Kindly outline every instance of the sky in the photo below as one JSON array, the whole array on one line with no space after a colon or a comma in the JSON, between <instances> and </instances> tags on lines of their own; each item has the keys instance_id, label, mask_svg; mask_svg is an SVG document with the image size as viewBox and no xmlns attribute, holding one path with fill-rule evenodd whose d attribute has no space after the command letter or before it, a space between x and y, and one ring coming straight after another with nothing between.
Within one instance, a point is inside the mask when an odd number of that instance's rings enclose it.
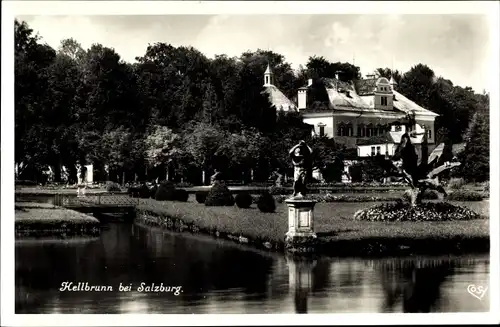
<instances>
[{"instance_id":1,"label":"sky","mask_svg":"<svg viewBox=\"0 0 500 327\"><path fill-rule=\"evenodd\" d=\"M418 63L427 64L436 74L452 81L455 85L470 86L477 92L490 89L488 85L490 78L489 64L490 40L490 29L487 16L469 14L415 15L386 15L354 14L324 15L315 14L293 15L238 15L116 15L16 16L25 21L52 47L58 48L61 40L72 37L87 48L93 43L99 43L115 49L125 61L134 62L136 57L144 54L148 44L163 42L178 46L192 46L212 58L216 53L237 56L246 50L268 49L284 55L294 68L306 64L310 55L322 56L331 61L351 62L360 67L364 76L379 67L389 67L405 72Z\"/></svg>"}]
</instances>

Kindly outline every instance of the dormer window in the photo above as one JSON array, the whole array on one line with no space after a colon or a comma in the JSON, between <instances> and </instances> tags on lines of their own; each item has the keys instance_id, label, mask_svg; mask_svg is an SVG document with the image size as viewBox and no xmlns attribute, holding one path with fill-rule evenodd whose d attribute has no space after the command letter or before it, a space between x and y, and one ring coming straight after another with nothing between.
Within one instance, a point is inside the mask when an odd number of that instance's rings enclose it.
<instances>
[{"instance_id":1,"label":"dormer window","mask_svg":"<svg viewBox=\"0 0 500 327\"><path fill-rule=\"evenodd\" d=\"M383 96L382 98L381 96L381 105L383 106L387 106L388 100L387 102L387 97Z\"/></svg>"}]
</instances>

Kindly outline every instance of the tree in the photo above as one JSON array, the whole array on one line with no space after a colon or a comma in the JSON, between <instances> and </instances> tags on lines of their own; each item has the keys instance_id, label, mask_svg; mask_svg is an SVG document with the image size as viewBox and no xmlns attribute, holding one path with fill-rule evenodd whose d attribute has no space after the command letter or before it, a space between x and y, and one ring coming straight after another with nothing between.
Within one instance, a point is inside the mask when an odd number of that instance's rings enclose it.
<instances>
[{"instance_id":1,"label":"tree","mask_svg":"<svg viewBox=\"0 0 500 327\"><path fill-rule=\"evenodd\" d=\"M343 171L344 167L343 163L344 155L344 147L339 145L331 138L325 136L319 137L312 138L310 147L313 149L313 168L319 169L326 182L341 181Z\"/></svg>"},{"instance_id":2,"label":"tree","mask_svg":"<svg viewBox=\"0 0 500 327\"><path fill-rule=\"evenodd\" d=\"M355 80L361 78L359 67L353 65L349 63L344 63L338 62L332 63L323 57L313 56L309 58L308 62L306 65L308 72L308 76L313 79L324 78L334 78L337 74L340 80L345 81Z\"/></svg>"},{"instance_id":3,"label":"tree","mask_svg":"<svg viewBox=\"0 0 500 327\"><path fill-rule=\"evenodd\" d=\"M49 45L39 43L40 39L37 35L33 35L33 31L26 23L15 20L15 121L16 136L15 141L15 160L20 168L19 175L25 174L25 178L31 178L36 179L41 169L48 165L51 157L56 150L52 139L54 135L54 125L51 119L53 115L45 113L51 108L51 99L49 89L50 67L54 61L56 53Z\"/></svg>"},{"instance_id":4,"label":"tree","mask_svg":"<svg viewBox=\"0 0 500 327\"><path fill-rule=\"evenodd\" d=\"M412 100L425 108L429 108L430 99L430 95L435 81L435 75L434 71L427 66L428 65L419 64L414 66L407 72L403 76L399 85L400 92Z\"/></svg>"},{"instance_id":5,"label":"tree","mask_svg":"<svg viewBox=\"0 0 500 327\"><path fill-rule=\"evenodd\" d=\"M376 74L380 77L384 77L388 79L389 81L392 77L398 85L400 84L402 77L401 72L397 70L393 70L389 68L385 67L387 68L377 68L375 71Z\"/></svg>"},{"instance_id":6,"label":"tree","mask_svg":"<svg viewBox=\"0 0 500 327\"><path fill-rule=\"evenodd\" d=\"M462 163L462 167L460 167L460 174L468 181L480 182L489 180L490 161L489 150L489 115L478 112L474 114L465 137L466 146L459 159Z\"/></svg>"},{"instance_id":7,"label":"tree","mask_svg":"<svg viewBox=\"0 0 500 327\"><path fill-rule=\"evenodd\" d=\"M186 152L190 154L196 166L204 171L206 179L209 171L215 168L221 169L227 167L228 158L218 150L226 141L226 135L221 129L213 125L209 125L205 123L198 123L195 125L189 126L183 136L184 141L182 145Z\"/></svg>"},{"instance_id":8,"label":"tree","mask_svg":"<svg viewBox=\"0 0 500 327\"><path fill-rule=\"evenodd\" d=\"M145 140L144 139L146 158L148 163L153 167L164 166L167 171L167 177L169 174L169 169L177 158L179 157L181 152L180 146L180 136L167 127L165 126L159 126L157 125L152 127Z\"/></svg>"}]
</instances>

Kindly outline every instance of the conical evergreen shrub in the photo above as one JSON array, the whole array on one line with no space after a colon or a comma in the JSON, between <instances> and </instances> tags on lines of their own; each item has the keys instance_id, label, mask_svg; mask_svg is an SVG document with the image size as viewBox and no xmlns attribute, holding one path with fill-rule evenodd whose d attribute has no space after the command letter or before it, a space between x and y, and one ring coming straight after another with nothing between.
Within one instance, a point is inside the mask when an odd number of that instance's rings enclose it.
<instances>
[{"instance_id":1,"label":"conical evergreen shrub","mask_svg":"<svg viewBox=\"0 0 500 327\"><path fill-rule=\"evenodd\" d=\"M227 186L223 181L216 181L210 190L205 201L205 206L234 206L234 199Z\"/></svg>"}]
</instances>

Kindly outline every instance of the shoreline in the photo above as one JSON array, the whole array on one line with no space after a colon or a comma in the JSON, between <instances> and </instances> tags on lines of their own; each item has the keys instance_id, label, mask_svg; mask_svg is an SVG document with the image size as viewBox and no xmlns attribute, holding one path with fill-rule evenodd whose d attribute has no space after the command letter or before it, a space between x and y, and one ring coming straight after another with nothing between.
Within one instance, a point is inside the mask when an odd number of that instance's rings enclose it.
<instances>
[{"instance_id":1,"label":"shoreline","mask_svg":"<svg viewBox=\"0 0 500 327\"><path fill-rule=\"evenodd\" d=\"M335 232L317 232L318 237L314 253L304 254L307 255L342 256L369 256L373 257L380 256L446 255L477 254L489 254L490 244L489 230L485 231L484 225L489 221L484 219L469 221L452 221L451 223L464 223L481 227L479 232L468 234L460 231L444 233L440 235L433 231L429 232L428 227L433 225L439 231L440 227L444 226L443 222L414 222L412 226L417 226L415 234L399 235L379 235L364 231L357 233L354 237L345 230L339 230ZM159 212L143 207L137 210L134 224L158 228L178 233L200 234L230 241L260 250L285 253L285 232L281 233L274 237L257 233L244 232L223 224L209 224L196 222L204 218L197 219L187 216L173 204L170 209ZM393 226L396 224L381 222L374 223L358 222L350 222L361 227L378 225L379 230ZM282 223L287 227L285 219ZM404 230L405 225L401 224Z\"/></svg>"},{"instance_id":2,"label":"shoreline","mask_svg":"<svg viewBox=\"0 0 500 327\"><path fill-rule=\"evenodd\" d=\"M470 254L488 254L490 249L489 218L464 221L432 222L370 222L353 220L352 215L357 209L370 206L367 202L351 203L347 202L342 204L318 203L315 210L315 231L318 236L314 252L305 255L346 256L396 256ZM194 202L161 202L149 199L142 199L135 211L135 216L132 223L148 227L155 227L177 233L186 233L196 235L204 235L269 252L285 252L285 234L288 228L286 210L286 205L278 203L276 213L261 213L257 208L241 209L236 206L228 207L210 207ZM23 202L16 204L29 214L24 213L25 219L20 219L24 212L15 210L16 240L56 237L62 240L78 236L99 236L101 223L97 218L75 211L47 204ZM489 202L484 201L482 205L486 207ZM481 210L479 205L474 211ZM477 205L469 202L468 206Z\"/></svg>"},{"instance_id":3,"label":"shoreline","mask_svg":"<svg viewBox=\"0 0 500 327\"><path fill-rule=\"evenodd\" d=\"M34 238L42 238L53 237L63 239L67 237L90 236L100 236L100 221L96 218L73 210L42 203L27 203L16 203L15 218L15 240L34 240Z\"/></svg>"}]
</instances>

